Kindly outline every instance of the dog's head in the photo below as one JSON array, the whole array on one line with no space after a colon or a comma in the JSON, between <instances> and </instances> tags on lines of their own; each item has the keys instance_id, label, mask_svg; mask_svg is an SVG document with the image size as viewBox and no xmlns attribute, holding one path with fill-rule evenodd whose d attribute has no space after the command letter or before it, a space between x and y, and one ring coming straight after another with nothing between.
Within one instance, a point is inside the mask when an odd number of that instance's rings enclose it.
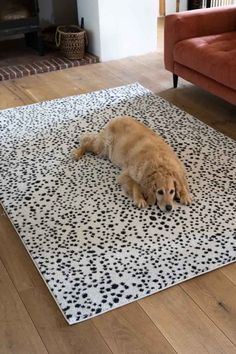
<instances>
[{"instance_id":1,"label":"dog's head","mask_svg":"<svg viewBox=\"0 0 236 354\"><path fill-rule=\"evenodd\" d=\"M168 212L172 210L174 206L175 188L175 180L173 176L172 175L168 175L164 176L160 175L162 176L158 176L158 177L155 184L155 190L157 203L161 210L164 211L168 211Z\"/></svg>"},{"instance_id":2,"label":"dog's head","mask_svg":"<svg viewBox=\"0 0 236 354\"><path fill-rule=\"evenodd\" d=\"M148 195L152 195L156 200L159 207L162 211L168 211L168 212L172 210L174 206L174 200L176 192L176 184L177 182L175 176L164 168L161 168L156 171L150 176L149 176L147 185L148 185L147 193Z\"/></svg>"}]
</instances>

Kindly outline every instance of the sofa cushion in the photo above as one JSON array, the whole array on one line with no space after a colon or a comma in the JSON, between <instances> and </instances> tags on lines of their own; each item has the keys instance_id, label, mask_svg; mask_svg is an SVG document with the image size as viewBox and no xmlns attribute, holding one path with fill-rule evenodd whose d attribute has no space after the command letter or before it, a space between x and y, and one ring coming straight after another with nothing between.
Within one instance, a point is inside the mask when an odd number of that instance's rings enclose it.
<instances>
[{"instance_id":1,"label":"sofa cushion","mask_svg":"<svg viewBox=\"0 0 236 354\"><path fill-rule=\"evenodd\" d=\"M226 86L236 90L236 31L221 34L192 38L181 41L176 44L174 50L174 61L179 63L217 81Z\"/></svg>"}]
</instances>

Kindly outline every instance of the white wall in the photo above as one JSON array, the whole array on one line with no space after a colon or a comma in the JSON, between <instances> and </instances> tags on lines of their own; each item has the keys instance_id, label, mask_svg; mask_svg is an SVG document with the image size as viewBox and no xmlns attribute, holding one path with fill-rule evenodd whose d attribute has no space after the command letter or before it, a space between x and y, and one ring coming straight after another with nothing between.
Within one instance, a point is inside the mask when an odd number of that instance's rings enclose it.
<instances>
[{"instance_id":1,"label":"white wall","mask_svg":"<svg viewBox=\"0 0 236 354\"><path fill-rule=\"evenodd\" d=\"M174 0L165 0L166 4L166 15L171 14L176 12L176 1ZM180 11L186 11L187 9L187 0L180 0Z\"/></svg>"},{"instance_id":2,"label":"white wall","mask_svg":"<svg viewBox=\"0 0 236 354\"><path fill-rule=\"evenodd\" d=\"M79 18L84 17L85 21L85 27L88 31L90 44L89 49L95 54L99 56L101 61L123 58L124 57L144 54L156 50L157 44L157 0L77 0L78 6L78 14Z\"/></svg>"},{"instance_id":3,"label":"white wall","mask_svg":"<svg viewBox=\"0 0 236 354\"><path fill-rule=\"evenodd\" d=\"M156 44L157 40L156 36L157 32L157 0L99 0L100 6L99 10L100 14L100 28L102 41L101 52L101 56L103 60L107 60L116 59L128 56L144 54L156 50Z\"/></svg>"},{"instance_id":4,"label":"white wall","mask_svg":"<svg viewBox=\"0 0 236 354\"><path fill-rule=\"evenodd\" d=\"M101 57L101 49L100 36L99 15L99 0L77 0L77 4L79 20L80 23L81 17L84 17L85 23L85 28L87 32L89 40L88 51L89 51L95 54L99 57Z\"/></svg>"}]
</instances>

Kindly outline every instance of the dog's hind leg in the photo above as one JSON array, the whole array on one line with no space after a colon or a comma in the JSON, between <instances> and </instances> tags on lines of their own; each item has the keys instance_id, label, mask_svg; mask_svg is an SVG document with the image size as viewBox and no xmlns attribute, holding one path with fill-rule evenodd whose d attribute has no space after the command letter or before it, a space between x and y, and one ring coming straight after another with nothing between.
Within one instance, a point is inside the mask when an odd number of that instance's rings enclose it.
<instances>
[{"instance_id":1,"label":"dog's hind leg","mask_svg":"<svg viewBox=\"0 0 236 354\"><path fill-rule=\"evenodd\" d=\"M117 181L123 188L126 193L132 198L135 204L136 205L140 208L143 208L147 206L147 203L144 197L140 187L129 175L126 171L124 171L118 176Z\"/></svg>"},{"instance_id":2,"label":"dog's hind leg","mask_svg":"<svg viewBox=\"0 0 236 354\"><path fill-rule=\"evenodd\" d=\"M89 133L81 136L80 143L81 144L79 148L73 150L72 155L75 160L79 160L86 152L91 152L97 155L102 153L104 149L104 145L103 132L98 133L100 134Z\"/></svg>"}]
</instances>

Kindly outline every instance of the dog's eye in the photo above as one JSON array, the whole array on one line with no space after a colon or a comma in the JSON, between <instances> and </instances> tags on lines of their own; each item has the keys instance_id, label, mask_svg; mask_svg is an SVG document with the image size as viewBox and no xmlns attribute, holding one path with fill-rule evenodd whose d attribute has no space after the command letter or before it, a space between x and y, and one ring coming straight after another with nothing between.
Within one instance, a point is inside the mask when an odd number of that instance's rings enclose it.
<instances>
[{"instance_id":1,"label":"dog's eye","mask_svg":"<svg viewBox=\"0 0 236 354\"><path fill-rule=\"evenodd\" d=\"M158 190L158 194L163 195L164 194L163 190Z\"/></svg>"},{"instance_id":2,"label":"dog's eye","mask_svg":"<svg viewBox=\"0 0 236 354\"><path fill-rule=\"evenodd\" d=\"M170 189L170 194L173 194L174 192L173 188L171 191Z\"/></svg>"}]
</instances>

